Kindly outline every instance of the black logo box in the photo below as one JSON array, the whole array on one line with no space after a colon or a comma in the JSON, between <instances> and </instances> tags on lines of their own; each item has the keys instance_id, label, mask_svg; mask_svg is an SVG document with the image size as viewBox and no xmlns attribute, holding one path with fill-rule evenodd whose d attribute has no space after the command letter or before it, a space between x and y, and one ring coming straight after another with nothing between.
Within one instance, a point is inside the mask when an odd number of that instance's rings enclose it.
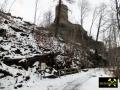
<instances>
[{"instance_id":1,"label":"black logo box","mask_svg":"<svg viewBox=\"0 0 120 90\"><path fill-rule=\"evenodd\" d=\"M99 88L118 88L118 78L114 77L99 77ZM116 81L115 82L115 80L116 80Z\"/></svg>"}]
</instances>

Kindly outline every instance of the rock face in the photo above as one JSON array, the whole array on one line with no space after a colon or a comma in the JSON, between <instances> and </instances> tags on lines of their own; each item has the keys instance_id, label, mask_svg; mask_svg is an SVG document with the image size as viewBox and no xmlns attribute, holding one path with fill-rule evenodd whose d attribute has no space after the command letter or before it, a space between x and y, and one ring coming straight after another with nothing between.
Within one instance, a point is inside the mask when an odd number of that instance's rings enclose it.
<instances>
[{"instance_id":1,"label":"rock face","mask_svg":"<svg viewBox=\"0 0 120 90\"><path fill-rule=\"evenodd\" d=\"M6 36L6 30L4 29L0 29L0 36L4 36L2 37Z\"/></svg>"},{"instance_id":2,"label":"rock face","mask_svg":"<svg viewBox=\"0 0 120 90\"><path fill-rule=\"evenodd\" d=\"M103 43L99 42L96 43L94 39L93 41L92 37L89 37L87 34L87 33L82 26L78 24L74 24L69 21L68 18L68 7L66 5L62 4L61 6L59 22L59 27L57 33L60 38L66 42L75 43L81 43L92 49L95 49L95 45L97 47L99 47L99 51L101 51L103 46L104 46ZM53 23L48 27L49 31L53 34L57 31L55 31L56 29L56 20L58 16L58 6L56 6L56 14L55 18L54 23Z\"/></svg>"}]
</instances>

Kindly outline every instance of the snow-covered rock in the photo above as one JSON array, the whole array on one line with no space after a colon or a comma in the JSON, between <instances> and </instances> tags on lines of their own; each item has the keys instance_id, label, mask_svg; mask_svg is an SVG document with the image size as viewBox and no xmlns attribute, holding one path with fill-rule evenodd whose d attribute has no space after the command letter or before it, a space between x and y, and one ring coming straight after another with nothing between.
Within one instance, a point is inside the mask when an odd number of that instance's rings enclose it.
<instances>
[{"instance_id":1,"label":"snow-covered rock","mask_svg":"<svg viewBox=\"0 0 120 90\"><path fill-rule=\"evenodd\" d=\"M4 15L8 18L6 19L7 18L2 18L2 22L0 24L0 34L3 34L1 35L0 36L0 48L4 50L5 51L0 51L0 54L5 57L14 58L23 58L32 56L36 54L42 54L42 50L40 50L36 42L36 41L33 36L31 32L30 34L31 27L23 25L26 23L22 21L17 19L18 18L13 18L9 16ZM1 15L0 17L2 17Z\"/></svg>"}]
</instances>

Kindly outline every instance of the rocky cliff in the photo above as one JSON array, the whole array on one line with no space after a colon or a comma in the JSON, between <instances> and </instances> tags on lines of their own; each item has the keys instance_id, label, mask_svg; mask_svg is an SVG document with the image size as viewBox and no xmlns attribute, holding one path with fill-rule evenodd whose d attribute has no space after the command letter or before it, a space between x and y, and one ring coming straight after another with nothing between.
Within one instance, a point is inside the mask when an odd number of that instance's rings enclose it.
<instances>
[{"instance_id":1,"label":"rocky cliff","mask_svg":"<svg viewBox=\"0 0 120 90\"><path fill-rule=\"evenodd\" d=\"M57 29L58 37L59 38L64 41L67 42L75 44L79 44L78 43L82 45L84 44L84 47L86 44L86 48L93 49L98 48L98 51L101 53L104 48L104 44L101 42L96 42L96 41L92 39L93 38L87 35L87 31L85 31L85 30L82 26L78 24L74 24L69 21L68 18L68 7L66 5L62 4L61 6L61 10L60 10L61 12L59 16L60 16L59 19L60 19L59 22L59 28ZM50 32L50 33L54 34L56 31L56 20L58 16L57 17L58 13L58 6L56 6L56 14L54 22L48 27L48 29Z\"/></svg>"}]
</instances>

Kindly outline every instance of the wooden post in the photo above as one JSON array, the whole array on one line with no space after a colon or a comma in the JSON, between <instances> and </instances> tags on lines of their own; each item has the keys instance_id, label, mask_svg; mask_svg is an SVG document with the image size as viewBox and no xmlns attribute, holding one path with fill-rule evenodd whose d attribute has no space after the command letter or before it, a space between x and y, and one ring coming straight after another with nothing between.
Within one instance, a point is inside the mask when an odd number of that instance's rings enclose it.
<instances>
[{"instance_id":1,"label":"wooden post","mask_svg":"<svg viewBox=\"0 0 120 90\"><path fill-rule=\"evenodd\" d=\"M40 75L40 79L41 81L43 77L42 76L42 71L41 69Z\"/></svg>"},{"instance_id":2,"label":"wooden post","mask_svg":"<svg viewBox=\"0 0 120 90\"><path fill-rule=\"evenodd\" d=\"M60 79L61 72L60 74L60 70L58 70L59 77Z\"/></svg>"}]
</instances>

